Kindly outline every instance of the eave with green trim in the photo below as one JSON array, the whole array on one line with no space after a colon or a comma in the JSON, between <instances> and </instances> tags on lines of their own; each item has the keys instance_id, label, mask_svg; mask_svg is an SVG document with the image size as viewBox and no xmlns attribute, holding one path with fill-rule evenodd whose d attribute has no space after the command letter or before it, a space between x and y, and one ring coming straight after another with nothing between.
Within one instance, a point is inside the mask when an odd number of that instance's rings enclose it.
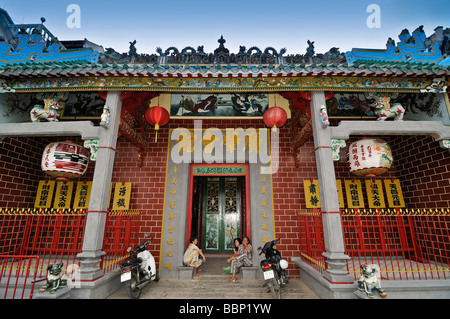
<instances>
[{"instance_id":1,"label":"eave with green trim","mask_svg":"<svg viewBox=\"0 0 450 319\"><path fill-rule=\"evenodd\" d=\"M192 65L100 64L81 62L19 63L0 67L0 77L4 91L24 92L61 91L96 91L113 90L174 92L189 91L196 92L267 91L330 90L351 91L418 92L431 86L434 79L442 79L444 83L448 83L450 72L450 66L414 63L399 63L372 61L357 61L353 63L325 63L269 65Z\"/></svg>"}]
</instances>

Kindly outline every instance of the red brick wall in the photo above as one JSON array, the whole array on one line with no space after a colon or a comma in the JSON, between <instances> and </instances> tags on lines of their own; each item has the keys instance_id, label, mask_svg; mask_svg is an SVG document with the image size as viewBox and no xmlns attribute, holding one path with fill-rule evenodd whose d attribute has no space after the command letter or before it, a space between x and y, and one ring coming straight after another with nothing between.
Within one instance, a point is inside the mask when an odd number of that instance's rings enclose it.
<instances>
[{"instance_id":1,"label":"red brick wall","mask_svg":"<svg viewBox=\"0 0 450 319\"><path fill-rule=\"evenodd\" d=\"M430 136L377 136L389 144L391 148L394 160L391 169L387 172L379 176L378 179L382 179L395 178L400 180L406 207L411 208L446 208L450 207L450 154L448 149L442 149L436 141ZM336 177L340 179L365 179L352 175L348 170L346 162L346 153L350 144L361 137L352 137L347 141L347 148L341 149L339 162L335 164ZM362 192L365 194L364 187Z\"/></svg>"},{"instance_id":2,"label":"red brick wall","mask_svg":"<svg viewBox=\"0 0 450 319\"><path fill-rule=\"evenodd\" d=\"M296 167L296 154L292 151L291 133L287 123L280 131L280 150L279 169L277 173L272 176L273 190L273 198L275 222L275 230L276 236L281 238L280 242L277 247L289 262L288 273L291 277L299 277L298 267L291 261L291 257L299 257L300 250L300 246L298 230L298 210L306 208L306 203L304 197L303 180L312 178L317 180L317 173L315 160L315 156L313 152L314 146L312 136L309 140L300 150L300 165Z\"/></svg>"},{"instance_id":3,"label":"red brick wall","mask_svg":"<svg viewBox=\"0 0 450 319\"><path fill-rule=\"evenodd\" d=\"M118 141L113 177L113 182L133 182L133 194L131 198L131 208L142 210L141 233L150 232L155 239L150 247L155 257L159 258L167 156L168 133L170 128L184 127L193 128L193 119L173 120L158 132L158 141L154 142L154 130L148 132L149 148L143 155L142 168L138 166L137 148L122 137ZM394 157L394 164L390 171L384 174L379 178L400 178L407 206L413 208L448 208L450 203L450 157L449 150L441 149L432 137L412 136L382 136L390 144ZM301 149L300 167L296 167L296 159L291 147L291 138L287 123L280 131L280 164L278 172L272 176L273 202L275 213L275 228L276 236L282 239L278 246L284 257L298 257L300 248L297 220L297 210L306 208L304 197L303 179L317 178L313 140L311 137ZM38 181L49 177L41 171L40 164L42 152L46 145L55 140L50 138L26 138L4 138L0 147L0 207L18 207L29 208L33 207ZM259 119L240 119L234 120L219 119L202 121L203 128L215 127L222 128L264 128L264 123ZM336 177L342 179L356 178L347 169L346 148L341 150L341 160L335 164ZM91 161L89 171L81 180L92 180L95 164ZM291 262L288 271L291 276L298 276L298 271ZM347 145L360 138L353 137L347 141ZM77 138L75 142L82 143Z\"/></svg>"},{"instance_id":4,"label":"red brick wall","mask_svg":"<svg viewBox=\"0 0 450 319\"><path fill-rule=\"evenodd\" d=\"M393 167L386 173L380 176L379 179L396 178L400 180L401 187L407 208L424 209L449 208L450 200L450 155L448 149L442 149L432 136L379 136L390 144L394 160ZM414 232L416 241L422 244L422 252L432 259L442 258L441 251L433 250L433 247L442 247L443 243L448 242L448 238L445 237L447 226L442 219L438 220L430 218L423 218L416 226ZM341 159L336 168L338 178L351 178L345 165L345 159ZM354 138L348 141L348 146ZM360 249L358 245L353 249ZM370 234L365 235L370 238ZM412 219L407 219L412 222Z\"/></svg>"},{"instance_id":5,"label":"red brick wall","mask_svg":"<svg viewBox=\"0 0 450 319\"><path fill-rule=\"evenodd\" d=\"M444 149L430 136L400 136L393 137L391 145L396 167L404 194L406 206L410 208L426 208L430 209L439 208L450 208L450 153L449 149Z\"/></svg>"},{"instance_id":6,"label":"red brick wall","mask_svg":"<svg viewBox=\"0 0 450 319\"><path fill-rule=\"evenodd\" d=\"M161 235L162 220L164 205L164 194L166 169L168 134L169 125L159 130L157 143L154 142L155 135L152 130L147 136L150 145L148 150L142 154L142 164L139 168L138 152L135 146L122 137L118 141L112 182L132 182L132 194L130 202L131 209L137 209L141 210L141 217L140 238L143 238L142 234L149 232L154 239L148 247L158 261L159 255Z\"/></svg>"},{"instance_id":7,"label":"red brick wall","mask_svg":"<svg viewBox=\"0 0 450 319\"><path fill-rule=\"evenodd\" d=\"M41 170L41 160L44 149L48 144L52 142L65 140L65 138L29 137L3 138L3 140L0 144L0 208L22 208L26 209L33 208L35 201L38 184L40 180L51 179L55 180ZM24 216L7 216L4 218L0 215L0 254L12 254L17 253L16 246L22 244L22 238L19 232L23 232L23 227L27 218ZM88 171L82 178L82 180L92 180L95 164L90 161ZM83 144L80 138L70 138L78 144ZM74 182L79 179L73 179Z\"/></svg>"},{"instance_id":8,"label":"red brick wall","mask_svg":"<svg viewBox=\"0 0 450 319\"><path fill-rule=\"evenodd\" d=\"M3 140L0 144L0 208L33 208L39 180L50 179L54 179L44 173L41 169L41 160L44 149L51 142L67 140L63 138L22 137L3 138ZM79 180L92 180L95 163L90 161L87 173ZM81 138L70 138L76 143L82 145ZM78 181L78 179L73 179L73 181Z\"/></svg>"},{"instance_id":9,"label":"red brick wall","mask_svg":"<svg viewBox=\"0 0 450 319\"><path fill-rule=\"evenodd\" d=\"M32 208L34 204L38 181L47 178L40 168L42 153L49 140L42 138L24 138L4 138L0 146L0 207L5 208Z\"/></svg>"},{"instance_id":10,"label":"red brick wall","mask_svg":"<svg viewBox=\"0 0 450 319\"><path fill-rule=\"evenodd\" d=\"M166 126L160 129L157 143L154 142L154 132L150 131L147 137L150 143L150 147L143 155L142 167L138 167L137 152L136 147L131 144L123 138L119 139L114 170L113 182L133 182L133 194L131 200L131 207L142 211L142 220L141 233L150 232L155 239L150 247L155 257L159 258L166 169L168 136L169 129L173 129L178 127L193 128L194 124L193 120L173 120ZM280 166L277 174L273 175L273 201L275 212L275 228L276 236L281 238L281 243L277 246L285 257L298 256L299 246L297 220L297 212L304 204L302 197L302 182L304 178L317 177L314 159L314 155L311 151L312 147L312 140L302 153L302 165L298 169L295 165L295 157L291 150L291 138L287 125L281 129L280 142ZM265 128L264 122L260 119L249 120L245 119L230 120L224 119L217 119L213 120L203 120L202 127L207 128L216 127L220 129L229 128ZM294 265L290 263L289 271L291 276L298 275L298 271Z\"/></svg>"},{"instance_id":11,"label":"red brick wall","mask_svg":"<svg viewBox=\"0 0 450 319\"><path fill-rule=\"evenodd\" d=\"M359 137L350 137L350 139L346 141L346 148L341 148L340 153L340 160L335 163L335 168L336 178L342 180L342 184L344 195L344 200L346 204L344 180L349 180L353 179L357 180L361 180L362 191L365 205L367 209L369 204L368 204L365 185L365 181L367 178L357 176L353 174L349 171L347 162L346 155L351 143L355 142L362 138L358 136ZM392 150L394 159L393 163L391 167L388 171L381 175L375 178L382 180L391 178L396 179L398 178L396 168L398 161L397 156L394 156L394 152L390 136L374 136L374 138L378 138L383 140L388 143ZM386 194L384 191L386 206L387 202Z\"/></svg>"},{"instance_id":12,"label":"red brick wall","mask_svg":"<svg viewBox=\"0 0 450 319\"><path fill-rule=\"evenodd\" d=\"M157 143L154 142L154 132L150 131L147 137L150 143L150 147L143 155L142 167L138 167L137 149L123 138L119 139L113 177L113 182L133 182L133 194L131 200L131 208L142 210L142 218L141 233L150 232L155 239L150 247L158 262L159 256L163 208L167 153L168 131L177 127L194 128L193 120L184 120L173 120L166 126L160 129ZM273 202L275 214L275 234L282 239L277 246L284 256L290 261L290 257L298 257L300 249L298 221L297 212L301 209L307 209L304 197L303 180L312 178L317 179L313 137L311 137L300 150L300 166L296 167L296 157L292 150L291 135L287 123L280 131L280 162L278 172L272 176L273 196ZM265 128L264 122L258 119L253 120L241 119L236 120L219 119L215 120L202 120L203 129L214 127L221 128ZM341 149L341 159L335 166L337 178L344 179L356 178L348 170L346 160L346 149ZM298 269L291 261L288 270L290 276L298 276ZM382 178L396 178L394 166L390 171L384 174ZM349 144L359 138L353 138L348 141ZM388 143L389 138L383 137Z\"/></svg>"}]
</instances>

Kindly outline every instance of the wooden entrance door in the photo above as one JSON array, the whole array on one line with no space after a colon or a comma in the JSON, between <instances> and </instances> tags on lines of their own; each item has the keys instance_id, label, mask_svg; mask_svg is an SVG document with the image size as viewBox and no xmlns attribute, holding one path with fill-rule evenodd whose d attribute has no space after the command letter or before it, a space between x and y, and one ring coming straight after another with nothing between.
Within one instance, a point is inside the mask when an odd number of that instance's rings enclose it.
<instances>
[{"instance_id":1,"label":"wooden entrance door","mask_svg":"<svg viewBox=\"0 0 450 319\"><path fill-rule=\"evenodd\" d=\"M237 177L208 177L205 186L204 194L203 229L203 251L208 252L231 252L234 238L239 237L240 233L241 205L241 185L242 179Z\"/></svg>"}]
</instances>

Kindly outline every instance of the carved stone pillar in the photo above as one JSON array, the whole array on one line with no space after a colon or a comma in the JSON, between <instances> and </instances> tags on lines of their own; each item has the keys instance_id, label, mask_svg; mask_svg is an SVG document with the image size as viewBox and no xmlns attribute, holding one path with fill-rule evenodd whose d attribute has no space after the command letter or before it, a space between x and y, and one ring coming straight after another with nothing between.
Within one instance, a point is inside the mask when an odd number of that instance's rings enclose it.
<instances>
[{"instance_id":1,"label":"carved stone pillar","mask_svg":"<svg viewBox=\"0 0 450 319\"><path fill-rule=\"evenodd\" d=\"M93 281L102 276L103 272L100 266L101 257L105 254L102 250L104 234L112 175L114 163L122 103L120 96L120 92L108 92L106 100L106 104L109 108L110 112L110 125L107 127L102 127L98 142L98 150L92 186L89 206L87 214L82 252L76 256L80 259L81 266L80 271L81 281L86 282Z\"/></svg>"},{"instance_id":2,"label":"carved stone pillar","mask_svg":"<svg viewBox=\"0 0 450 319\"><path fill-rule=\"evenodd\" d=\"M311 103L311 115L313 131L316 161L321 202L321 207L325 246L325 251L324 256L327 260L328 268L324 273L324 277L332 283L353 283L354 279L348 272L346 268L346 262L349 258L345 253L344 241L341 220L333 158L330 131L328 126L322 124L320 117L321 107L326 106L325 96L324 92L312 92Z\"/></svg>"}]
</instances>

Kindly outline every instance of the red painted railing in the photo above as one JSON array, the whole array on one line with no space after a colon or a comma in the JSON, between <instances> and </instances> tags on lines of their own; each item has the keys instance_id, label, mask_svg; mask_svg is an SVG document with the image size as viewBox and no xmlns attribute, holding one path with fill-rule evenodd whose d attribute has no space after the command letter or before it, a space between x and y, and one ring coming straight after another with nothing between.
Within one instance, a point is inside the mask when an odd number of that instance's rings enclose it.
<instances>
[{"instance_id":1,"label":"red painted railing","mask_svg":"<svg viewBox=\"0 0 450 319\"><path fill-rule=\"evenodd\" d=\"M360 264L379 264L382 279L388 280L443 279L450 279L450 213L448 209L433 210L389 209L361 209L344 209L341 213L342 226L346 253L350 258L347 264L349 273L354 275L355 280L360 276ZM316 211L304 211L299 213L299 235L301 246L301 259L322 273L326 268L325 258L321 254L325 252L321 212Z\"/></svg>"},{"instance_id":2,"label":"red painted railing","mask_svg":"<svg viewBox=\"0 0 450 319\"><path fill-rule=\"evenodd\" d=\"M50 264L63 262L64 266L80 264L75 255L81 252L82 247L86 215L86 211L82 209L77 210L57 209L13 209L0 209L0 254L5 255L24 255L28 256L33 255L40 256L40 262L37 271L38 278L46 276L47 268Z\"/></svg>"},{"instance_id":3,"label":"red painted railing","mask_svg":"<svg viewBox=\"0 0 450 319\"><path fill-rule=\"evenodd\" d=\"M320 210L313 209L315 210L300 211L298 215L299 234L301 259L316 270L321 273L326 269L325 259L322 255L325 251L322 219Z\"/></svg>"},{"instance_id":4,"label":"red painted railing","mask_svg":"<svg viewBox=\"0 0 450 319\"><path fill-rule=\"evenodd\" d=\"M25 267L21 260L25 260L31 256L37 257L37 265L28 265L33 268L28 268L34 276L33 283L46 280L47 268L50 264L63 262L63 269L70 278L77 277L72 275L79 269L79 260L77 256L82 250L84 231L86 219L86 210L44 209L20 209L14 208L0 209L0 255L9 257L3 260L4 264L2 270L15 268L14 263L21 262L21 269ZM108 211L105 226L104 244L103 248L106 253L103 257L101 266L105 273L116 269L122 260L127 257L126 247L136 245L139 232L140 211ZM10 273L23 278L27 271ZM0 277L0 291L3 291L1 285L6 285L4 277Z\"/></svg>"},{"instance_id":5,"label":"red painted railing","mask_svg":"<svg viewBox=\"0 0 450 319\"><path fill-rule=\"evenodd\" d=\"M0 293L1 291L0 299L31 299L34 291L35 283L39 261L39 256L26 256L20 255L14 256L0 255Z\"/></svg>"},{"instance_id":6,"label":"red painted railing","mask_svg":"<svg viewBox=\"0 0 450 319\"><path fill-rule=\"evenodd\" d=\"M351 258L348 264L349 272L354 274L356 279L360 273L359 264L379 264L382 279L398 280L425 279L450 279L450 214L448 209L425 209L421 210L403 209L346 209L341 212L345 242L346 252Z\"/></svg>"},{"instance_id":7,"label":"red painted railing","mask_svg":"<svg viewBox=\"0 0 450 319\"><path fill-rule=\"evenodd\" d=\"M118 268L121 262L129 257L129 253L125 250L130 246L136 249L137 243L138 245L140 220L141 215L139 210L130 210L128 211L113 211L109 212L105 228L105 232L103 246L103 250L107 254L102 258L101 268L103 268L105 273L112 271Z\"/></svg>"}]
</instances>

